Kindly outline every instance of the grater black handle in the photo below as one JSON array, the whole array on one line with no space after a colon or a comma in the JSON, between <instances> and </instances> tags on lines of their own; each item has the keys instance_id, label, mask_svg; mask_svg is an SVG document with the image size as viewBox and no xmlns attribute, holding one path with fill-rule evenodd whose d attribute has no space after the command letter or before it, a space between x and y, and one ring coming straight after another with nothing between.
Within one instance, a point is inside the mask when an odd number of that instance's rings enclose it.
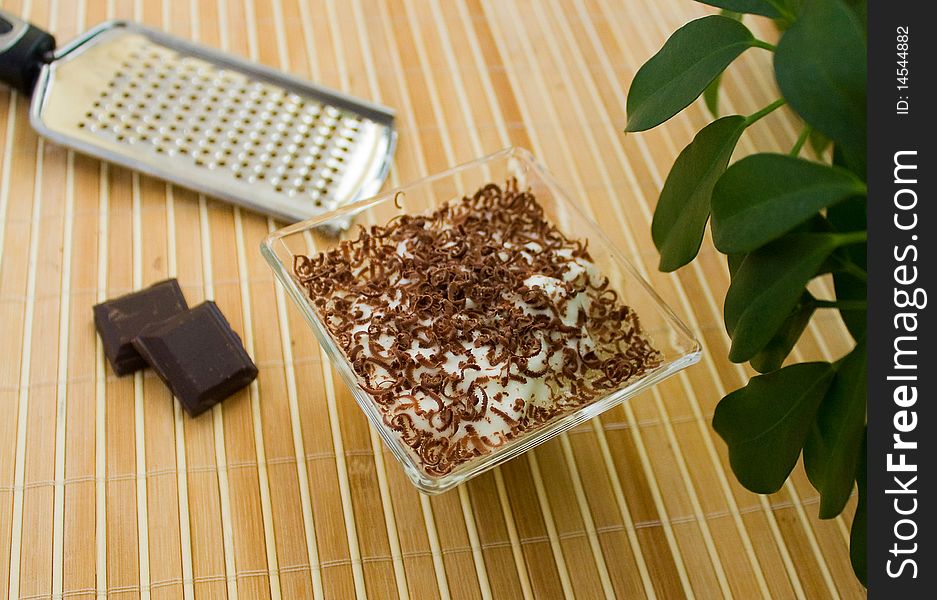
<instances>
[{"instance_id":1,"label":"grater black handle","mask_svg":"<svg viewBox=\"0 0 937 600\"><path fill-rule=\"evenodd\" d=\"M0 81L27 95L31 94L42 65L49 61L51 53L55 47L55 41L52 35L0 9Z\"/></svg>"}]
</instances>

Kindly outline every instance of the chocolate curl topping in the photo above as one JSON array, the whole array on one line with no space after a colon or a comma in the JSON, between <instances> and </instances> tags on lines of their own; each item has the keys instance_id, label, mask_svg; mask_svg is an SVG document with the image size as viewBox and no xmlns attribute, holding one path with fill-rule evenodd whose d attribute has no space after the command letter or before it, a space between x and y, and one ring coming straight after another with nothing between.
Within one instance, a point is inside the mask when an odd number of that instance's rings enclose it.
<instances>
[{"instance_id":1,"label":"chocolate curl topping","mask_svg":"<svg viewBox=\"0 0 937 600\"><path fill-rule=\"evenodd\" d=\"M585 404L630 379L660 365L662 358L645 337L634 311L623 305L605 277L581 271L592 261L585 241L571 240L550 223L530 190L519 190L516 180L510 178L503 187L490 183L458 201L448 202L429 215L397 215L383 226L359 227L356 239L344 241L333 249L315 256L294 256L293 271L322 319L353 367L362 389L372 397L384 416L384 421L419 458L425 471L432 476L444 475L476 456L483 455ZM549 398L536 401L518 394L530 381L540 381ZM575 313L575 325L565 322L570 300L583 295L590 300ZM528 280L535 275L556 281L552 291ZM403 193L393 199L399 209Z\"/></svg>"}]
</instances>

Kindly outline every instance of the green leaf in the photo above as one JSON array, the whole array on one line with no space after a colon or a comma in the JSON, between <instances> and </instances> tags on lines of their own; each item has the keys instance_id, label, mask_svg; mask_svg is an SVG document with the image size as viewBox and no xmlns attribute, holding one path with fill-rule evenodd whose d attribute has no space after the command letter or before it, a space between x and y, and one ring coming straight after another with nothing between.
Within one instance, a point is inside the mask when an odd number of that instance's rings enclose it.
<instances>
[{"instance_id":1,"label":"green leaf","mask_svg":"<svg viewBox=\"0 0 937 600\"><path fill-rule=\"evenodd\" d=\"M713 427L728 445L731 466L741 484L755 493L774 493L781 487L795 465L822 399L834 374L832 366L824 361L791 365L769 374L753 377L746 386L729 394L719 402L714 413Z\"/></svg>"},{"instance_id":2,"label":"green leaf","mask_svg":"<svg viewBox=\"0 0 937 600\"><path fill-rule=\"evenodd\" d=\"M782 37L777 46L774 62L776 78L782 94L792 108L812 127L848 149L847 155L857 158L865 155L866 141L866 43L862 26L855 13L840 0L808 0L798 18Z\"/></svg>"},{"instance_id":3,"label":"green leaf","mask_svg":"<svg viewBox=\"0 0 937 600\"><path fill-rule=\"evenodd\" d=\"M855 196L828 208L826 216L827 220L835 231L843 232L867 231L867 200L865 196ZM848 259L864 270L867 269L867 249L865 245L859 244L843 248L838 251L844 259Z\"/></svg>"},{"instance_id":4,"label":"green leaf","mask_svg":"<svg viewBox=\"0 0 937 600\"><path fill-rule=\"evenodd\" d=\"M794 229L793 232L800 233L823 233L832 231L831 227L824 217L818 214L811 219ZM730 278L733 278L747 255L748 254L727 254L726 257Z\"/></svg>"},{"instance_id":5,"label":"green leaf","mask_svg":"<svg viewBox=\"0 0 937 600\"><path fill-rule=\"evenodd\" d=\"M804 292L792 311L782 323L778 330L768 343L750 361L753 368L760 373L767 373L779 369L801 336L816 308L813 296L808 292Z\"/></svg>"},{"instance_id":6,"label":"green leaf","mask_svg":"<svg viewBox=\"0 0 937 600\"><path fill-rule=\"evenodd\" d=\"M865 185L846 170L785 155L763 153L748 156L730 166L716 183L712 195L712 227L715 246L724 253L749 252L779 237L812 217L820 210L865 191Z\"/></svg>"},{"instance_id":7,"label":"green leaf","mask_svg":"<svg viewBox=\"0 0 937 600\"><path fill-rule=\"evenodd\" d=\"M703 93L703 97L705 104L711 115L715 118L719 118L719 92L723 73L719 73L716 77L706 88ZM741 22L742 14L738 12L734 12L727 9L722 9L719 14L728 18Z\"/></svg>"},{"instance_id":8,"label":"green leaf","mask_svg":"<svg viewBox=\"0 0 937 600\"><path fill-rule=\"evenodd\" d=\"M838 234L794 233L747 255L732 280L726 295L724 310L725 323L732 340L729 357L734 362L744 362L751 359L769 343L801 297L806 285L819 271L828 257L841 242Z\"/></svg>"},{"instance_id":9,"label":"green leaf","mask_svg":"<svg viewBox=\"0 0 937 600\"><path fill-rule=\"evenodd\" d=\"M747 255L743 254L727 254L726 256L728 269L730 278L734 278L739 268L744 261Z\"/></svg>"},{"instance_id":10,"label":"green leaf","mask_svg":"<svg viewBox=\"0 0 937 600\"><path fill-rule=\"evenodd\" d=\"M782 16L776 5L779 2L768 0L697 0L698 2L712 6L739 13L754 14L772 18L777 18Z\"/></svg>"},{"instance_id":11,"label":"green leaf","mask_svg":"<svg viewBox=\"0 0 937 600\"><path fill-rule=\"evenodd\" d=\"M789 13L792 17L796 17L799 13L803 5L806 0L769 0L776 3Z\"/></svg>"},{"instance_id":12,"label":"green leaf","mask_svg":"<svg viewBox=\"0 0 937 600\"><path fill-rule=\"evenodd\" d=\"M714 184L724 171L738 140L745 128L745 120L743 116L734 115L722 118L706 126L678 156L666 180L653 218L651 230L653 240L661 255L660 270L670 272L692 261L699 250L710 211L710 200Z\"/></svg>"},{"instance_id":13,"label":"green leaf","mask_svg":"<svg viewBox=\"0 0 937 600\"><path fill-rule=\"evenodd\" d=\"M830 145L832 143L830 139L818 131L814 130L811 130L808 140L815 155L819 158L823 155L826 150Z\"/></svg>"},{"instance_id":14,"label":"green leaf","mask_svg":"<svg viewBox=\"0 0 937 600\"><path fill-rule=\"evenodd\" d=\"M850 558L856 576L863 585L867 585L867 431L863 437L863 439L859 455L860 461L857 469L856 478L858 490L858 502L853 521L850 538Z\"/></svg>"},{"instance_id":15,"label":"green leaf","mask_svg":"<svg viewBox=\"0 0 937 600\"><path fill-rule=\"evenodd\" d=\"M855 197L831 207L827 212L827 218L836 230L841 232L864 231L867 225L867 202L865 197ZM865 300L867 296L867 282L847 272L842 271L842 262L833 271L833 281L836 298L840 300ZM866 333L867 311L863 309L839 309L840 316L854 340L864 339ZM857 244L837 249L837 256L840 261L849 261L865 271L867 267L867 244Z\"/></svg>"},{"instance_id":16,"label":"green leaf","mask_svg":"<svg viewBox=\"0 0 937 600\"><path fill-rule=\"evenodd\" d=\"M834 230L841 232L863 231L867 229L867 202L865 196L854 196L845 201L831 206L827 211L827 219L832 226ZM865 249L857 247L848 254L865 269L866 263Z\"/></svg>"},{"instance_id":17,"label":"green leaf","mask_svg":"<svg viewBox=\"0 0 937 600\"><path fill-rule=\"evenodd\" d=\"M861 23L863 32L867 31L867 16L868 18L867 9L868 9L867 0L846 0L846 3L853 12L854 12Z\"/></svg>"},{"instance_id":18,"label":"green leaf","mask_svg":"<svg viewBox=\"0 0 937 600\"><path fill-rule=\"evenodd\" d=\"M860 149L853 148L842 144L833 144L832 164L849 170L865 182L867 179L867 157L860 147Z\"/></svg>"},{"instance_id":19,"label":"green leaf","mask_svg":"<svg viewBox=\"0 0 937 600\"><path fill-rule=\"evenodd\" d=\"M720 73L706 88L703 93L704 102L711 115L715 118L719 118L719 90L723 73Z\"/></svg>"},{"instance_id":20,"label":"green leaf","mask_svg":"<svg viewBox=\"0 0 937 600\"><path fill-rule=\"evenodd\" d=\"M669 119L695 100L712 81L737 57L745 50L753 45L755 38L744 25L728 17L716 15L712 15L689 22L679 29L669 38L660 51L645 63L635 75L628 93L627 104L628 120L626 131L632 132L650 129Z\"/></svg>"},{"instance_id":21,"label":"green leaf","mask_svg":"<svg viewBox=\"0 0 937 600\"><path fill-rule=\"evenodd\" d=\"M867 300L867 283L845 272L834 272L833 277L834 289L837 300ZM839 313L841 318L847 329L854 340L862 339L866 336L867 324L867 309L844 309L840 308Z\"/></svg>"},{"instance_id":22,"label":"green leaf","mask_svg":"<svg viewBox=\"0 0 937 600\"><path fill-rule=\"evenodd\" d=\"M859 459L866 421L867 383L867 353L864 339L837 366L837 373L820 406L816 421L807 440L804 450L804 463L808 478L821 495L819 515L822 519L832 518L841 513L851 494Z\"/></svg>"}]
</instances>

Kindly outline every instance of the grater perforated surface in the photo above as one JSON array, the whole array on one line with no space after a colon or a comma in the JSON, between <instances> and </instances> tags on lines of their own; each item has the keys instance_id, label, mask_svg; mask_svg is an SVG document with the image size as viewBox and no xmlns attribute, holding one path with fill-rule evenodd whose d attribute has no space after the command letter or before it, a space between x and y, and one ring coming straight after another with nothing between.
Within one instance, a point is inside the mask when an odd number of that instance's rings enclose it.
<instances>
[{"instance_id":1,"label":"grater perforated surface","mask_svg":"<svg viewBox=\"0 0 937 600\"><path fill-rule=\"evenodd\" d=\"M218 68L197 58L180 56L172 50L143 41L127 58L79 124L98 135L123 143L149 145L158 153L183 156L195 166L229 171L233 177L252 183L263 183L290 196L305 195L317 206L321 206L335 180L340 177L348 150L354 144L362 121L334 107L310 100L273 85L250 80L241 74Z\"/></svg>"},{"instance_id":2,"label":"grater perforated surface","mask_svg":"<svg viewBox=\"0 0 937 600\"><path fill-rule=\"evenodd\" d=\"M211 51L199 56L188 43L175 48L166 43L163 34L122 24L100 32L53 64L45 78L50 83L39 111L43 126L80 142L84 149L108 158L273 214L295 218L311 217L377 191L394 144L390 124L381 123L349 108L348 98L337 96L337 102L328 102L328 94L311 93L285 76L280 86L268 70L233 59L220 59Z\"/></svg>"}]
</instances>

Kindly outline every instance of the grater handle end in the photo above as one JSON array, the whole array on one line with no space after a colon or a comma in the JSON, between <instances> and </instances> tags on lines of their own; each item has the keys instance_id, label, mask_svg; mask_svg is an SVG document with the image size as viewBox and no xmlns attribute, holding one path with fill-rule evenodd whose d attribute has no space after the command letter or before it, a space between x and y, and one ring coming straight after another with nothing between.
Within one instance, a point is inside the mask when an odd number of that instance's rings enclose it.
<instances>
[{"instance_id":1,"label":"grater handle end","mask_svg":"<svg viewBox=\"0 0 937 600\"><path fill-rule=\"evenodd\" d=\"M4 83L24 94L31 95L42 65L49 61L55 46L55 40L49 33L0 9L0 82Z\"/></svg>"}]
</instances>

